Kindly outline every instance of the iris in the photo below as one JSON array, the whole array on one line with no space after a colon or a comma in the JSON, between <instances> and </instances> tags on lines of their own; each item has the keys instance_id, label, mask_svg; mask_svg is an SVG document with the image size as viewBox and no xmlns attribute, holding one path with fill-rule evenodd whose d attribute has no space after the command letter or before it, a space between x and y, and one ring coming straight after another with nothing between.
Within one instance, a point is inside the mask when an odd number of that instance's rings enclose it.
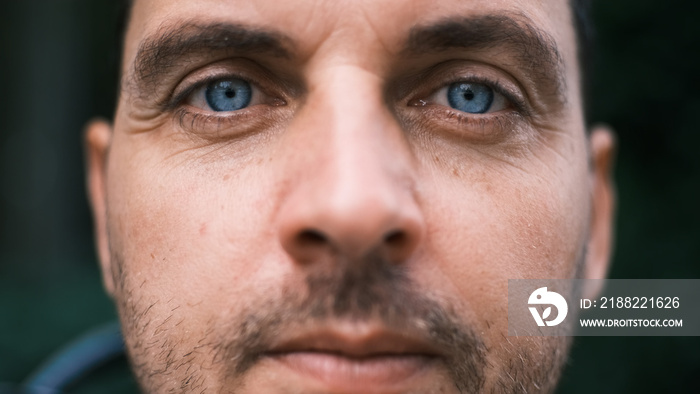
<instances>
[{"instance_id":1,"label":"iris","mask_svg":"<svg viewBox=\"0 0 700 394\"><path fill-rule=\"evenodd\" d=\"M218 112L239 110L248 106L251 101L252 91L249 83L240 79L231 79L229 80L223 80L214 82L209 85L206 90L205 95L206 100L211 109Z\"/></svg>"},{"instance_id":2,"label":"iris","mask_svg":"<svg viewBox=\"0 0 700 394\"><path fill-rule=\"evenodd\" d=\"M465 112L479 114L487 112L490 109L494 99L494 90L484 84L458 82L449 86L447 93L448 102L452 108Z\"/></svg>"}]
</instances>

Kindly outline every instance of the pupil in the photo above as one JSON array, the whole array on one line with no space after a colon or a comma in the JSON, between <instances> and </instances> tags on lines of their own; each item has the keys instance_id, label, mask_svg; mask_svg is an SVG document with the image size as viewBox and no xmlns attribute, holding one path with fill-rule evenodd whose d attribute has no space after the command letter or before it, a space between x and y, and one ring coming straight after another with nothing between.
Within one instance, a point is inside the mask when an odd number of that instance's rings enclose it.
<instances>
[{"instance_id":1,"label":"pupil","mask_svg":"<svg viewBox=\"0 0 700 394\"><path fill-rule=\"evenodd\" d=\"M474 92L470 89L465 92L464 93L464 98L467 100L473 100L475 95L474 96Z\"/></svg>"},{"instance_id":2,"label":"pupil","mask_svg":"<svg viewBox=\"0 0 700 394\"><path fill-rule=\"evenodd\" d=\"M228 88L225 92L226 97L228 98L232 98L236 96L235 90L229 89Z\"/></svg>"}]
</instances>

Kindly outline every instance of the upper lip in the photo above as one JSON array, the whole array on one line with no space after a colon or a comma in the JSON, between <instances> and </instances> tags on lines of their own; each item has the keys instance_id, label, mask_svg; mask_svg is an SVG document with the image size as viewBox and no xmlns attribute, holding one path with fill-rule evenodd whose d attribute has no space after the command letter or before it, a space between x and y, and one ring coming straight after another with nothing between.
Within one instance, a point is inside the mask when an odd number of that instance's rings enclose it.
<instances>
[{"instance_id":1,"label":"upper lip","mask_svg":"<svg viewBox=\"0 0 700 394\"><path fill-rule=\"evenodd\" d=\"M349 323L298 331L290 335L284 335L272 348L268 355L302 352L308 352L331 353L350 358L363 358L385 356L403 356L416 355L432 357L437 357L441 355L440 349L419 335L392 330L385 327L361 323Z\"/></svg>"}]
</instances>

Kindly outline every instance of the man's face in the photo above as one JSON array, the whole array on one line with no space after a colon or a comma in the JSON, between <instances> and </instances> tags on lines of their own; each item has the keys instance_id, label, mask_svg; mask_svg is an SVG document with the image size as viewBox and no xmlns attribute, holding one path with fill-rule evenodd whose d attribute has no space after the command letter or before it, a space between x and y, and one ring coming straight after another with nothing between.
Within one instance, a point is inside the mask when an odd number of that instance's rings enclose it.
<instances>
[{"instance_id":1,"label":"man's face","mask_svg":"<svg viewBox=\"0 0 700 394\"><path fill-rule=\"evenodd\" d=\"M567 353L566 339L507 337L507 278L602 277L608 260L611 201L607 172L612 142L603 131L586 136L582 115L574 29L567 1L387 0L334 1L136 0L125 40L122 88L114 125L96 122L89 127L90 185L105 283L118 307L129 356L141 386L148 392L396 392L551 391Z\"/></svg>"}]
</instances>

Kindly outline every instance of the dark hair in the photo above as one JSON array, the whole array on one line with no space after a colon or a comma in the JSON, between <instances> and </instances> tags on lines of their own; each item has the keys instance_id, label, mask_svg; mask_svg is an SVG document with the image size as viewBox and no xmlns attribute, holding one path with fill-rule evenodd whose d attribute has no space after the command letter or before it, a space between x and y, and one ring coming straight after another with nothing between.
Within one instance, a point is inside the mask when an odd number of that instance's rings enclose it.
<instances>
[{"instance_id":1,"label":"dark hair","mask_svg":"<svg viewBox=\"0 0 700 394\"><path fill-rule=\"evenodd\" d=\"M580 80L581 92L583 103L583 108L585 119L588 119L589 111L589 95L593 64L593 52L594 34L590 16L591 0L569 0L576 37L577 53L580 71ZM118 4L118 9L117 32L116 37L118 42L114 49L118 52L112 57L116 60L117 84L117 101L119 94L119 86L121 78L121 65L125 35L129 21L133 0L117 0Z\"/></svg>"},{"instance_id":2,"label":"dark hair","mask_svg":"<svg viewBox=\"0 0 700 394\"><path fill-rule=\"evenodd\" d=\"M572 14L577 43L577 53L580 72L580 78L581 94L583 102L583 108L585 119L588 120L590 113L590 94L594 62L594 31L590 15L591 11L591 0L570 0L570 6Z\"/></svg>"},{"instance_id":3,"label":"dark hair","mask_svg":"<svg viewBox=\"0 0 700 394\"><path fill-rule=\"evenodd\" d=\"M115 59L116 64L112 65L116 68L116 99L114 108L115 112L117 107L121 90L122 66L126 33L129 24L133 2L133 0L117 0L117 6L116 13L117 17L115 26L116 30L115 38L116 44L113 48L116 52L112 58Z\"/></svg>"}]
</instances>

